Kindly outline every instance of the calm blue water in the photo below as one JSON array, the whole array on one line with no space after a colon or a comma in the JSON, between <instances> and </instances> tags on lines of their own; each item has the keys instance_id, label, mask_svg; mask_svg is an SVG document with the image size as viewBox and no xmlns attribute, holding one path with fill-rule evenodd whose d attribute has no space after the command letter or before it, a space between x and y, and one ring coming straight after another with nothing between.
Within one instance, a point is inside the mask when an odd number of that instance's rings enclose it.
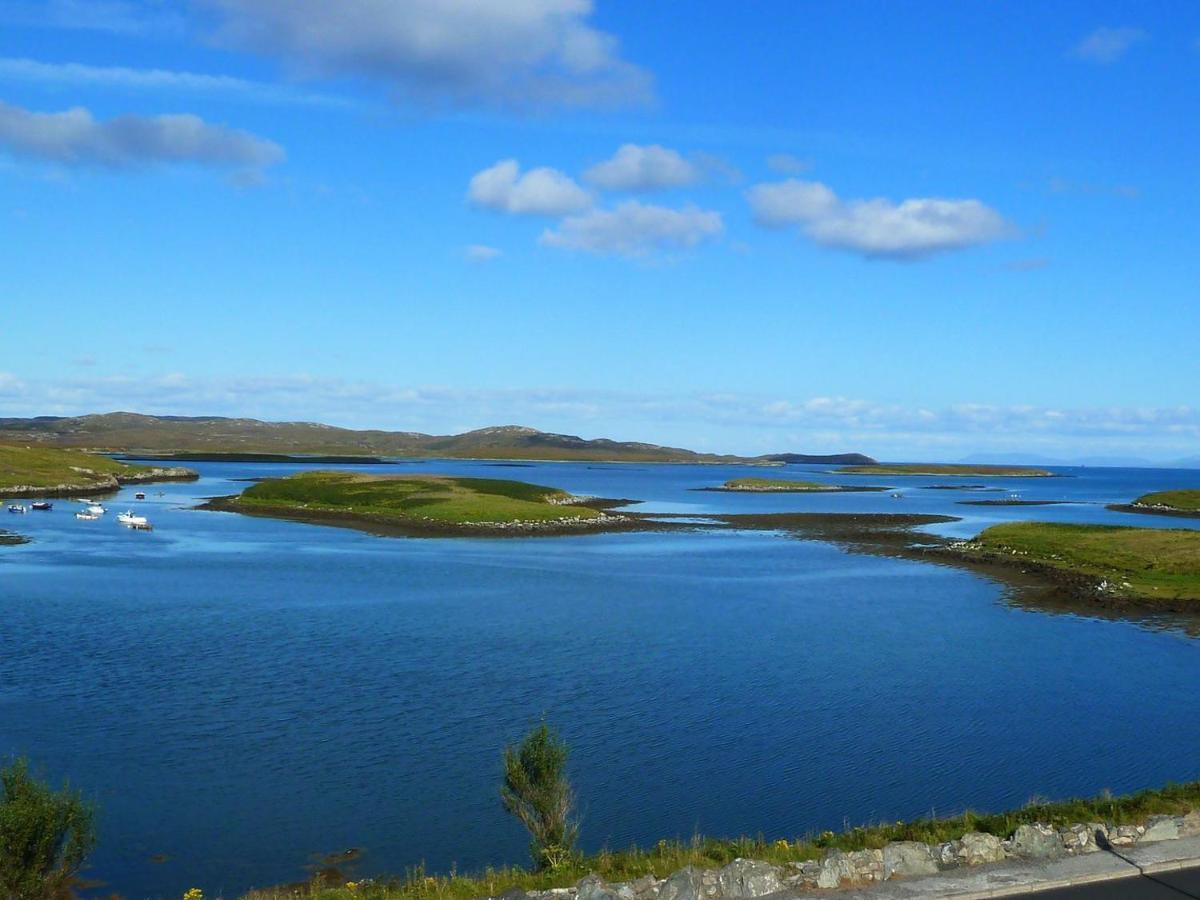
<instances>
[{"instance_id":1,"label":"calm blue water","mask_svg":"<svg viewBox=\"0 0 1200 900\"><path fill-rule=\"evenodd\" d=\"M850 823L1019 805L1035 793L1054 797L1200 778L1200 646L1179 627L1027 611L1009 604L1000 585L953 569L849 554L829 545L768 533L629 534L514 540L383 539L351 531L192 510L197 498L240 491L235 479L292 472L298 467L202 463L199 483L149 487L153 534L73 520L71 504L0 523L33 536L31 545L0 549L0 754L27 754L99 800L101 841L91 873L127 897L170 896L194 885L224 895L301 877L314 854L364 846L359 874L524 861L527 841L496 800L500 750L544 712L569 739L587 848L693 834L791 836ZM1079 469L1058 480L971 479L1072 505L1020 508L959 507L954 501L1003 495L921 490L946 478L892 480L905 495L733 495L690 490L754 471L737 467L544 464L528 467L432 461L410 465L417 471L512 477L590 494L645 499L640 509L687 513L776 510L941 512L965 517L942 531L966 536L999 519L1025 518L1190 527L1200 520L1120 515L1102 507L1161 487L1200 487L1198 471ZM879 483L792 466L789 473L838 482Z\"/></svg>"}]
</instances>

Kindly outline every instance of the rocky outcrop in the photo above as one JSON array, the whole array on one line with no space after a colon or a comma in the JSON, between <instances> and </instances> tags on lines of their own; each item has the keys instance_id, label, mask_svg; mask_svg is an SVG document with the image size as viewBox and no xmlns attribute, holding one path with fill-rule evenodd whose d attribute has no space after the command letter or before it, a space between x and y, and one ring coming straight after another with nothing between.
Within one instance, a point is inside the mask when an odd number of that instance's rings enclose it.
<instances>
[{"instance_id":1,"label":"rocky outcrop","mask_svg":"<svg viewBox=\"0 0 1200 900\"><path fill-rule=\"evenodd\" d=\"M991 833L967 832L958 839L933 845L914 841L891 842L882 848L851 851L828 849L820 858L778 865L761 860L737 859L720 869L686 867L661 880L649 875L632 882L610 883L595 875L589 875L573 887L525 893L511 890L502 896L507 900L751 900L762 897L802 896L808 892L867 885L876 882L934 874L943 871L1017 859L1044 860L1100 852L1108 843L1116 847L1200 835L1200 810L1180 816L1153 816L1143 824L1114 826L1104 823L1080 823L1058 828L1039 823L1021 825L1006 841Z\"/></svg>"}]
</instances>

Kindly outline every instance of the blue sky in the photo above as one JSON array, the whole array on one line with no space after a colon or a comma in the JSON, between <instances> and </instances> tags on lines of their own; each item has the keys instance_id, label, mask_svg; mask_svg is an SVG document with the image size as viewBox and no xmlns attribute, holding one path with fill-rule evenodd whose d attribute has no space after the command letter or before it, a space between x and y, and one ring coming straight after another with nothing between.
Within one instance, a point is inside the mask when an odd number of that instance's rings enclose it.
<instances>
[{"instance_id":1,"label":"blue sky","mask_svg":"<svg viewBox=\"0 0 1200 900\"><path fill-rule=\"evenodd\" d=\"M975 453L1170 458L1200 455L1197 220L1200 216L1200 6L1190 3L622 3L580 0L48 0L0 2L0 415L67 414L113 410L317 420L343 425L447 432L500 423L738 452L853 449L891 458L957 458Z\"/></svg>"}]
</instances>

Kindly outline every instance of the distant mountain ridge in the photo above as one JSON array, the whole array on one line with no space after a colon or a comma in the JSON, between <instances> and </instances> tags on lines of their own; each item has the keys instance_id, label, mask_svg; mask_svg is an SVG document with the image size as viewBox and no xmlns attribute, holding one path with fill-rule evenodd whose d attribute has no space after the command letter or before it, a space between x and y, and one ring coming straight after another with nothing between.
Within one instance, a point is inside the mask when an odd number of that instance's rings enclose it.
<instances>
[{"instance_id":1,"label":"distant mountain ridge","mask_svg":"<svg viewBox=\"0 0 1200 900\"><path fill-rule=\"evenodd\" d=\"M817 457L788 454L754 458L705 453L641 442L626 442L544 432L524 426L493 426L455 435L431 435L418 432L349 429L312 422L268 422L250 418L161 416L117 412L69 417L0 418L0 442L83 448L128 454L270 454L405 457L438 456L468 458L667 462L750 462L766 464L805 460L823 461L870 460L857 454Z\"/></svg>"}]
</instances>

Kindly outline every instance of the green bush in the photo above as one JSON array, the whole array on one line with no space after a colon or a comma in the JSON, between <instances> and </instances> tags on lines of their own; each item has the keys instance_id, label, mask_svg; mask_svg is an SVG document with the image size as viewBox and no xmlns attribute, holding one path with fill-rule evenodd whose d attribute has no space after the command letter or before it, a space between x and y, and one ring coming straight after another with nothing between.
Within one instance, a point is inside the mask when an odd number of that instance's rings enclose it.
<instances>
[{"instance_id":1,"label":"green bush","mask_svg":"<svg viewBox=\"0 0 1200 900\"><path fill-rule=\"evenodd\" d=\"M5 900L57 900L71 895L72 886L86 858L95 845L94 810L77 791L73 792L65 785L59 792L31 775L26 759L19 759L0 771L0 899Z\"/></svg>"},{"instance_id":2,"label":"green bush","mask_svg":"<svg viewBox=\"0 0 1200 900\"><path fill-rule=\"evenodd\" d=\"M504 809L522 822L531 835L531 855L536 870L555 870L573 859L579 826L572 816L574 805L574 794L565 771L569 750L556 732L544 722L529 733L520 744L507 747L503 753L504 779L500 794Z\"/></svg>"}]
</instances>

